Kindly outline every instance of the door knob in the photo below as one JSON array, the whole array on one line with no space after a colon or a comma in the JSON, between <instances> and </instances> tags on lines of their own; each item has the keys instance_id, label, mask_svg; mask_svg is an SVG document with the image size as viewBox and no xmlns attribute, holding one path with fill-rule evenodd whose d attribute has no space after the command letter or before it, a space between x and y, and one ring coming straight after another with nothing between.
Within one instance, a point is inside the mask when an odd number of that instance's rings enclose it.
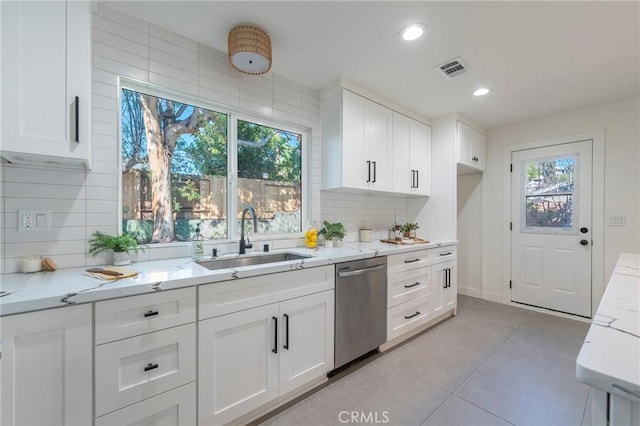
<instances>
[{"instance_id":1,"label":"door knob","mask_svg":"<svg viewBox=\"0 0 640 426\"><path fill-rule=\"evenodd\" d=\"M581 227L580 230L581 233L587 233L589 231L588 228L584 227Z\"/></svg>"},{"instance_id":2,"label":"door knob","mask_svg":"<svg viewBox=\"0 0 640 426\"><path fill-rule=\"evenodd\" d=\"M589 244L588 240L584 239L583 238L580 242L581 245L583 246L587 246Z\"/></svg>"}]
</instances>

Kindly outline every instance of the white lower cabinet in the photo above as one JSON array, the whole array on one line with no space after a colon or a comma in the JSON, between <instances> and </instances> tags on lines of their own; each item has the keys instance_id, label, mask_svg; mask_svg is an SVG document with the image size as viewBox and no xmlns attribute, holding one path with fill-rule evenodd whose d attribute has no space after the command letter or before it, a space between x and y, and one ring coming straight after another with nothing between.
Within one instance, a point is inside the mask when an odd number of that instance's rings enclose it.
<instances>
[{"instance_id":1,"label":"white lower cabinet","mask_svg":"<svg viewBox=\"0 0 640 426\"><path fill-rule=\"evenodd\" d=\"M457 307L457 272L455 259L450 261L439 263L432 266L433 306L434 317Z\"/></svg>"},{"instance_id":2,"label":"white lower cabinet","mask_svg":"<svg viewBox=\"0 0 640 426\"><path fill-rule=\"evenodd\" d=\"M199 328L199 375L198 379L199 423L203 425L214 425L225 424L266 404L324 375L333 368L334 291L331 290L253 308L201 321Z\"/></svg>"},{"instance_id":3,"label":"white lower cabinet","mask_svg":"<svg viewBox=\"0 0 640 426\"><path fill-rule=\"evenodd\" d=\"M75 425L82 426L92 424L92 304L75 306L2 317L1 341L2 339L1 382L1 411L0 424L5 425Z\"/></svg>"},{"instance_id":4,"label":"white lower cabinet","mask_svg":"<svg viewBox=\"0 0 640 426\"><path fill-rule=\"evenodd\" d=\"M191 426L196 425L196 384L193 382L187 385L165 392L96 419L95 426L139 426Z\"/></svg>"},{"instance_id":5,"label":"white lower cabinet","mask_svg":"<svg viewBox=\"0 0 640 426\"><path fill-rule=\"evenodd\" d=\"M431 295L425 295L404 303L403 303L388 309L387 325L388 329L387 334L387 340L392 340L418 327L427 323L431 318L431 309L429 299Z\"/></svg>"},{"instance_id":6,"label":"white lower cabinet","mask_svg":"<svg viewBox=\"0 0 640 426\"><path fill-rule=\"evenodd\" d=\"M102 415L190 382L195 381L196 374L195 369L195 323L176 327L97 346L95 350L96 371L95 376L96 416Z\"/></svg>"}]
</instances>

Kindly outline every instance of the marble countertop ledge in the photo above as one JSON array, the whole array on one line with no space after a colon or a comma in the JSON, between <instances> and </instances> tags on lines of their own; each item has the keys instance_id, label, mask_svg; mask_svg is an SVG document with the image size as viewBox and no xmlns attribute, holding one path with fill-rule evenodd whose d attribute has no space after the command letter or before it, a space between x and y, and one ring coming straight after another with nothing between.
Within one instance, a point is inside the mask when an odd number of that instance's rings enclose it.
<instances>
[{"instance_id":1,"label":"marble countertop ledge","mask_svg":"<svg viewBox=\"0 0 640 426\"><path fill-rule=\"evenodd\" d=\"M291 252L312 256L308 258L282 262L216 270L209 270L189 258L169 259L135 263L127 267L138 272L136 277L111 281L105 281L89 276L83 268L64 269L53 272L41 272L29 274L10 274L0 275L0 315L7 315L97 301L126 296L136 295L230 280L320 266L361 259L453 245L457 241L444 241L425 244L405 245L396 245L379 242L363 243L344 243L339 247L328 249L323 247L317 249L295 248L271 252ZM235 257L224 255L219 258Z\"/></svg>"},{"instance_id":2,"label":"marble countertop ledge","mask_svg":"<svg viewBox=\"0 0 640 426\"><path fill-rule=\"evenodd\" d=\"M623 253L619 258L576 361L576 375L578 380L609 393L618 395L635 402L640 402L640 254Z\"/></svg>"}]
</instances>

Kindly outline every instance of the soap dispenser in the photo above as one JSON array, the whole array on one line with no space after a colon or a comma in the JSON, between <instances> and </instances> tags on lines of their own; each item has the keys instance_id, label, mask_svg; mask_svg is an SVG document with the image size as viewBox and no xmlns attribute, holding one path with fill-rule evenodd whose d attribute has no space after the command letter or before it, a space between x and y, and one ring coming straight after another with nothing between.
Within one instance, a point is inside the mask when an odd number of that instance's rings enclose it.
<instances>
[{"instance_id":1,"label":"soap dispenser","mask_svg":"<svg viewBox=\"0 0 640 426\"><path fill-rule=\"evenodd\" d=\"M192 259L199 259L203 258L204 254L204 238L201 233L200 224L197 224L194 237L192 241Z\"/></svg>"}]
</instances>

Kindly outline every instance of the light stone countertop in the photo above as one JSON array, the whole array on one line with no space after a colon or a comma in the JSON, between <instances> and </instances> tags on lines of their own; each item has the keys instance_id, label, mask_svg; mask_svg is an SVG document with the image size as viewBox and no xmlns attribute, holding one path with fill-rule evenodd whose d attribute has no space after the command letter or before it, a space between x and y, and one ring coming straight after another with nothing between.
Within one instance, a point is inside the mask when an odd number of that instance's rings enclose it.
<instances>
[{"instance_id":1,"label":"light stone countertop","mask_svg":"<svg viewBox=\"0 0 640 426\"><path fill-rule=\"evenodd\" d=\"M292 252L312 256L304 259L250 266L215 270L209 270L188 258L170 259L132 263L128 268L139 272L136 277L112 281L105 281L89 276L85 271L86 267L65 269L53 272L21 273L0 275L0 315L7 315L97 301L113 298L147 293L268 274L321 266L348 261L453 245L457 241L444 241L424 244L406 245L396 245L379 242L363 243L343 243L340 247L329 249L322 247L317 249L295 248L270 252ZM234 256L222 255L220 259Z\"/></svg>"},{"instance_id":2,"label":"light stone countertop","mask_svg":"<svg viewBox=\"0 0 640 426\"><path fill-rule=\"evenodd\" d=\"M624 253L619 258L588 332L576 362L576 375L578 380L609 393L615 394L636 402L640 402L640 255Z\"/></svg>"}]
</instances>

